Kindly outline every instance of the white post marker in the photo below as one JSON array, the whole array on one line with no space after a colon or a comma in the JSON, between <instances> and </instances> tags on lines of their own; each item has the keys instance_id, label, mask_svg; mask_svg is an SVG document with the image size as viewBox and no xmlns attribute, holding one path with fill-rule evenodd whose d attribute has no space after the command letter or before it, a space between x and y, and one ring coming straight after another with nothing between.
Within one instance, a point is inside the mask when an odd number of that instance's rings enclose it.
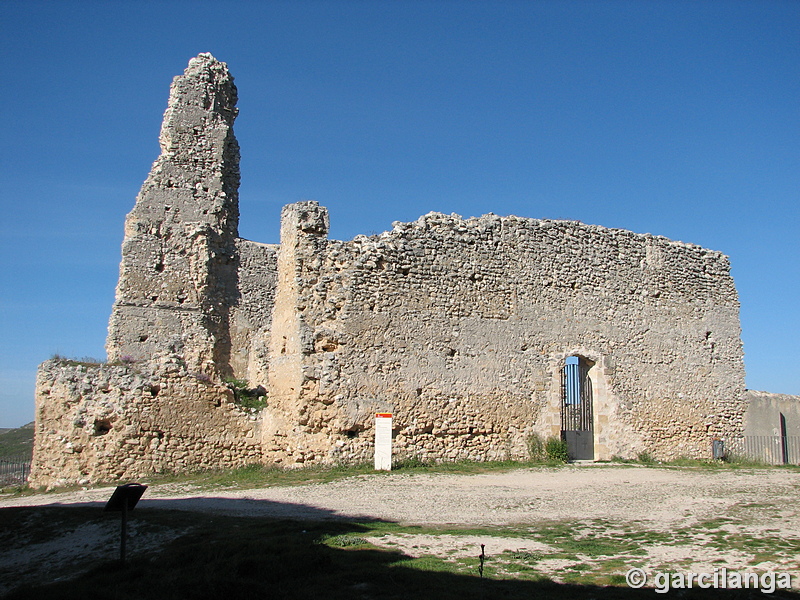
<instances>
[{"instance_id":1,"label":"white post marker","mask_svg":"<svg viewBox=\"0 0 800 600\"><path fill-rule=\"evenodd\" d=\"M375 470L391 470L392 454L392 413L376 413L375 422L375 445L374 466Z\"/></svg>"}]
</instances>

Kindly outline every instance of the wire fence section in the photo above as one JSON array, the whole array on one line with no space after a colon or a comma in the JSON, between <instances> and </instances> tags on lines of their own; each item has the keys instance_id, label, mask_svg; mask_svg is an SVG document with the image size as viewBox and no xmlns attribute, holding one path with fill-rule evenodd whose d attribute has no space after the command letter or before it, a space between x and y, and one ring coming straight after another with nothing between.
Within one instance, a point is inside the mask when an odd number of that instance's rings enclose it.
<instances>
[{"instance_id":1,"label":"wire fence section","mask_svg":"<svg viewBox=\"0 0 800 600\"><path fill-rule=\"evenodd\" d=\"M795 465L800 465L800 436L745 436L741 438L728 441L726 452L730 456L772 465L790 464Z\"/></svg>"},{"instance_id":2,"label":"wire fence section","mask_svg":"<svg viewBox=\"0 0 800 600\"><path fill-rule=\"evenodd\" d=\"M20 485L26 482L30 474L31 460L23 457L12 458L0 458L0 485Z\"/></svg>"}]
</instances>

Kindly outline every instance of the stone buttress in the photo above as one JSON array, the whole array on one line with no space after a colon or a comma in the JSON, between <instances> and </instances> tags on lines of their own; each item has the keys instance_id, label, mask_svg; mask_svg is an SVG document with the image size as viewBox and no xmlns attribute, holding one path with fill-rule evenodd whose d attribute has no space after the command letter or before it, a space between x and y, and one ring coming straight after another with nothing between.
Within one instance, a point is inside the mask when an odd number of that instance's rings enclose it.
<instances>
[{"instance_id":1,"label":"stone buttress","mask_svg":"<svg viewBox=\"0 0 800 600\"><path fill-rule=\"evenodd\" d=\"M272 460L302 463L327 456L330 444L326 430L330 401L319 397L318 349L315 343L315 327L320 299L316 291L319 287L322 266L326 251L329 222L327 210L314 201L306 201L284 206L281 216L281 243L277 261L277 282L274 308L272 314L272 334L269 359L269 411L264 429L264 445Z\"/></svg>"}]
</instances>

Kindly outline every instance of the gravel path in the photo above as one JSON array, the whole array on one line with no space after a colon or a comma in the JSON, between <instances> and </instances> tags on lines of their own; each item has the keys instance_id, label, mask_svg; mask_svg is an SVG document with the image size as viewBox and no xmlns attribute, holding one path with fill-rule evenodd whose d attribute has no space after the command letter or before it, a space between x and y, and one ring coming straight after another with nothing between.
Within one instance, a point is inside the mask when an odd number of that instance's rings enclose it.
<instances>
[{"instance_id":1,"label":"gravel path","mask_svg":"<svg viewBox=\"0 0 800 600\"><path fill-rule=\"evenodd\" d=\"M481 475L419 474L362 475L329 483L245 490L194 490L169 484L151 486L138 506L302 519L367 518L418 524L492 525L534 523L544 520L583 520L596 518L642 523L653 529L668 529L732 513L749 530L776 529L789 536L800 536L800 513L796 507L800 491L800 473L775 469L753 470L672 469L635 466L609 466L588 465L549 469L528 469ZM111 493L106 488L75 492L0 499L0 507L105 502Z\"/></svg>"}]
</instances>

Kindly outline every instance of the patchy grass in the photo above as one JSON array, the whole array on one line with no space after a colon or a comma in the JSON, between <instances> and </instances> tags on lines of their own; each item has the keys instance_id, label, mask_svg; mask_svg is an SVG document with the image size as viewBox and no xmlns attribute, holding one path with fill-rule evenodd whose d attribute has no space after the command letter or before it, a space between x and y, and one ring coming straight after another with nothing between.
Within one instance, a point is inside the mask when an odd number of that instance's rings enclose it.
<instances>
[{"instance_id":1,"label":"patchy grass","mask_svg":"<svg viewBox=\"0 0 800 600\"><path fill-rule=\"evenodd\" d=\"M193 471L182 473L154 473L139 479L154 484L173 483L198 488L250 489L262 487L324 483L350 477L365 475L389 476L398 472L403 474L438 473L463 475L506 472L521 469L555 469L574 468L558 460L546 459L539 461L515 461L511 460L479 462L474 461L434 462L423 461L416 457L397 458L391 472L375 471L371 463L327 465L311 465L298 468L286 468L276 464L270 465L254 464L234 469ZM644 465L650 468L704 469L750 469L754 467L748 463L729 463L718 461L680 460L667 463L645 463L615 457L611 463L601 462L580 466L581 470L597 467L637 468ZM42 489L32 490L20 486L1 490L0 492L20 494L43 493ZM800 465L763 466L759 464L758 469L779 469L800 472ZM47 490L54 493L80 489L85 486L72 485ZM119 482L98 482L91 487L107 487L117 485Z\"/></svg>"},{"instance_id":2,"label":"patchy grass","mask_svg":"<svg viewBox=\"0 0 800 600\"><path fill-rule=\"evenodd\" d=\"M180 484L199 489L249 489L280 486L302 485L329 482L344 478L375 473L371 466L366 464L339 466L312 466L293 469L288 469L275 465L252 464L235 469L198 471L178 474L157 474L141 479L150 484Z\"/></svg>"},{"instance_id":3,"label":"patchy grass","mask_svg":"<svg viewBox=\"0 0 800 600\"><path fill-rule=\"evenodd\" d=\"M361 537L351 534L341 534L337 535L324 535L319 541L322 543L335 548L342 548L358 546L365 546L369 544L367 540Z\"/></svg>"},{"instance_id":4,"label":"patchy grass","mask_svg":"<svg viewBox=\"0 0 800 600\"><path fill-rule=\"evenodd\" d=\"M800 472L800 465L774 465L738 456L732 456L724 460L685 458L678 458L666 461L657 460L647 453L641 453L635 458L624 458L617 456L612 457L609 462L613 464L634 466L639 465L654 468L705 470L732 470L777 469ZM595 464L603 464L602 460Z\"/></svg>"},{"instance_id":5,"label":"patchy grass","mask_svg":"<svg viewBox=\"0 0 800 600\"><path fill-rule=\"evenodd\" d=\"M647 522L600 519L540 521L532 525L480 527L409 525L383 521L285 521L256 517L234 517L141 507L133 513L129 565L116 563L119 515L103 513L101 504L89 507L0 508L0 586L24 585L8 598L165 598L361 598L570 598L632 598L644 593L628 589L623 576L631 566L651 571L695 571L698 559L711 567L731 567L731 556L752 571L763 571L769 563L797 573L800 540L775 530L761 530L757 535L742 533L742 524L753 523L760 511L777 509L771 503L741 502L717 517L671 530L656 530ZM241 488L318 483L375 474L370 465L307 468L291 470L255 465L240 469L161 477L157 482L175 482L201 489ZM521 468L521 463L402 464L399 473L481 473ZM58 550L33 556L16 570L4 570L3 558L18 556L57 540L78 542ZM91 552L80 548L86 526L105 535ZM479 578L479 543L487 543L483 577ZM744 598L749 596L717 590L713 598ZM800 600L800 596L780 591L770 597ZM515 541L498 549L498 537ZM708 597L688 590L682 597ZM414 541L433 537L438 543Z\"/></svg>"}]
</instances>

